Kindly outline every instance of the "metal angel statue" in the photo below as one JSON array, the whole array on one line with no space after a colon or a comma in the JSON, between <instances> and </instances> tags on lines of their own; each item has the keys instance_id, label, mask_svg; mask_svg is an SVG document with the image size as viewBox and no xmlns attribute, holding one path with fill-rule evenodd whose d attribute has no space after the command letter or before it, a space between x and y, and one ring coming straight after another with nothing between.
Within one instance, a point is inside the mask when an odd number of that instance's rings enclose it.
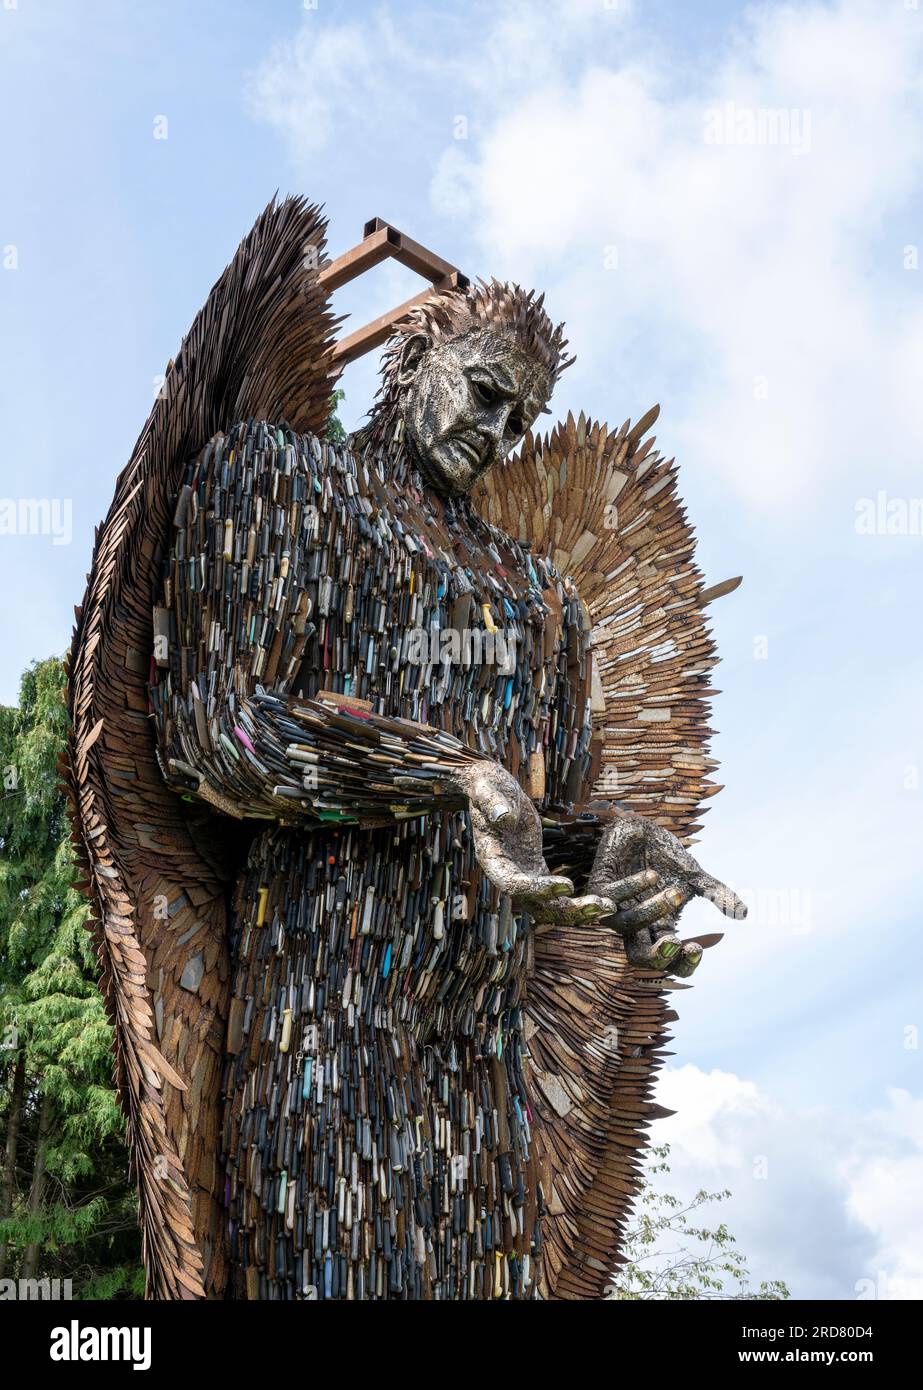
<instances>
[{"instance_id":1,"label":"metal angel statue","mask_svg":"<svg viewBox=\"0 0 923 1390\"><path fill-rule=\"evenodd\" d=\"M385 1299L600 1298L613 1274L652 1105L651 1082L667 1036L670 977L689 977L712 938L678 939L678 912L697 893L733 917L743 906L687 852L715 762L706 756L708 673L715 660L690 533L676 495L675 469L641 441L657 412L615 432L572 416L544 439L532 432L567 361L565 340L534 294L495 281L432 293L402 316L383 356L382 385L366 426L339 446L325 438L338 367L322 266L325 224L317 208L295 198L268 207L211 293L178 354L100 531L72 650L69 779L76 837L92 898L140 1201L150 1296L162 1298Z\"/></svg>"}]
</instances>

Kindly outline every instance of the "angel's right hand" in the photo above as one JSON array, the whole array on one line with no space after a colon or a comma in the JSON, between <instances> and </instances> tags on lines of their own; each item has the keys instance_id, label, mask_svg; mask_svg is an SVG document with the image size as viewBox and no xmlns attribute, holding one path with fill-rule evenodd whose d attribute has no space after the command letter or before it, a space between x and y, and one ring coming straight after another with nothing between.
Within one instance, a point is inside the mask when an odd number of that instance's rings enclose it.
<instances>
[{"instance_id":1,"label":"angel's right hand","mask_svg":"<svg viewBox=\"0 0 923 1390\"><path fill-rule=\"evenodd\" d=\"M549 874L542 853L542 826L537 810L514 777L498 763L482 761L469 765L457 775L458 786L467 796L477 862L490 881L513 899L517 907L533 911L573 893L573 884L566 878Z\"/></svg>"}]
</instances>

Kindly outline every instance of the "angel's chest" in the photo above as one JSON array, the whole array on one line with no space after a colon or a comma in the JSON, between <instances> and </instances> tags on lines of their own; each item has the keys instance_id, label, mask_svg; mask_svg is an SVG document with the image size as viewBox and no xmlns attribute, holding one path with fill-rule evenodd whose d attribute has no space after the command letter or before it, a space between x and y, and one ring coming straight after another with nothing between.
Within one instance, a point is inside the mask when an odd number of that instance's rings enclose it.
<instances>
[{"instance_id":1,"label":"angel's chest","mask_svg":"<svg viewBox=\"0 0 923 1390\"><path fill-rule=\"evenodd\" d=\"M371 508L354 498L335 498L319 526L316 575L309 577L314 603L314 632L296 689L312 695L311 685L370 700L379 710L439 725L516 767L541 744L553 695L562 640L564 608L556 582L542 562L509 545L476 520L402 497L377 495Z\"/></svg>"}]
</instances>

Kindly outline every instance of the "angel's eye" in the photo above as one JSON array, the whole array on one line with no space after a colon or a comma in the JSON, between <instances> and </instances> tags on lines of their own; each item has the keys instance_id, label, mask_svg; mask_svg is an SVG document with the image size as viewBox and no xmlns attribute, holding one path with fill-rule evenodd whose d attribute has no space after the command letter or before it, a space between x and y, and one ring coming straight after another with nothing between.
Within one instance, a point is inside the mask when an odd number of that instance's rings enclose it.
<instances>
[{"instance_id":1,"label":"angel's eye","mask_svg":"<svg viewBox=\"0 0 923 1390\"><path fill-rule=\"evenodd\" d=\"M472 382L473 390L478 401L486 407L492 406L496 400L496 393L487 385L483 382L475 379Z\"/></svg>"},{"instance_id":2,"label":"angel's eye","mask_svg":"<svg viewBox=\"0 0 923 1390\"><path fill-rule=\"evenodd\" d=\"M517 414L512 414L507 421L507 430L513 435L518 437L524 433L524 423L522 417Z\"/></svg>"}]
</instances>

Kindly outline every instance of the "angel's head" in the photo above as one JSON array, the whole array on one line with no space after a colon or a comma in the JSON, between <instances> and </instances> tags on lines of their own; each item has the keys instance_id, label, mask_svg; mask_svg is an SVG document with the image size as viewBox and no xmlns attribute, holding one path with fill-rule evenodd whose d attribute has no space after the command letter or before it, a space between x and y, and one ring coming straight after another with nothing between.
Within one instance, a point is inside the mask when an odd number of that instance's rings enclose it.
<instances>
[{"instance_id":1,"label":"angel's head","mask_svg":"<svg viewBox=\"0 0 923 1390\"><path fill-rule=\"evenodd\" d=\"M403 430L404 441L432 485L449 496L468 493L479 477L502 460L516 445L546 406L558 376L573 359L566 359L562 325L555 327L542 307L544 299L515 286L492 281L434 297L411 312L385 352L377 413Z\"/></svg>"}]
</instances>

